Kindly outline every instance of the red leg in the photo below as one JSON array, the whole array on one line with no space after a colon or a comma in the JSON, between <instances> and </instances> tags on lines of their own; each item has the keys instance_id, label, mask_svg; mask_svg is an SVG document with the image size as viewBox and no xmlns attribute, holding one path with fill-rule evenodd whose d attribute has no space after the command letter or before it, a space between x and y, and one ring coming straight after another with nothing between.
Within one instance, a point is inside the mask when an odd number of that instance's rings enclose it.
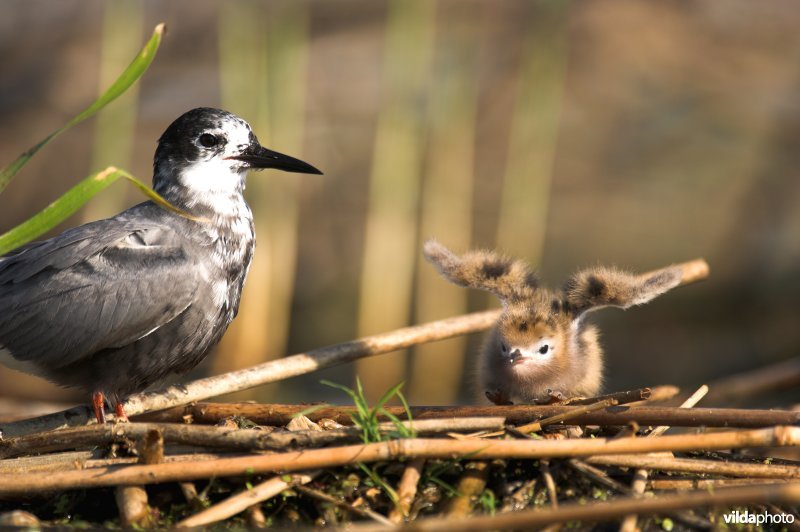
<instances>
[{"instance_id":1,"label":"red leg","mask_svg":"<svg viewBox=\"0 0 800 532\"><path fill-rule=\"evenodd\" d=\"M102 392L94 392L92 395L92 404L95 415L98 423L102 424L106 423L106 419L104 401L104 396Z\"/></svg>"},{"instance_id":2,"label":"red leg","mask_svg":"<svg viewBox=\"0 0 800 532\"><path fill-rule=\"evenodd\" d=\"M121 401L117 400L115 407L116 421L123 422L128 422L129 420L124 410L123 405Z\"/></svg>"}]
</instances>

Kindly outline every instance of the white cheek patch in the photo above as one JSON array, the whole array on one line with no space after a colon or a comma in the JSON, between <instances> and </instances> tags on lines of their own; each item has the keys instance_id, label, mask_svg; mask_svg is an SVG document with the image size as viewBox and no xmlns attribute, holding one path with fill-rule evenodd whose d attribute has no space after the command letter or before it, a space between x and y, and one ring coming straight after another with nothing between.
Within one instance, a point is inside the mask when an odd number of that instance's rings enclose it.
<instances>
[{"instance_id":1,"label":"white cheek patch","mask_svg":"<svg viewBox=\"0 0 800 532\"><path fill-rule=\"evenodd\" d=\"M511 360L512 364L523 363L529 363L544 364L549 362L555 355L557 347L553 338L545 338L526 346L522 347L512 347L511 351L512 355ZM520 355L512 356L517 350Z\"/></svg>"},{"instance_id":2,"label":"white cheek patch","mask_svg":"<svg viewBox=\"0 0 800 532\"><path fill-rule=\"evenodd\" d=\"M229 158L241 153L250 143L251 130L245 122L240 120L231 120L225 122L219 130L206 132L225 139L222 153L216 151L212 153L201 149L201 156L208 157L182 169L178 179L181 185L192 192L202 202L213 206L221 214L232 214L241 207L235 199L244 190L246 171L241 164Z\"/></svg>"}]
</instances>

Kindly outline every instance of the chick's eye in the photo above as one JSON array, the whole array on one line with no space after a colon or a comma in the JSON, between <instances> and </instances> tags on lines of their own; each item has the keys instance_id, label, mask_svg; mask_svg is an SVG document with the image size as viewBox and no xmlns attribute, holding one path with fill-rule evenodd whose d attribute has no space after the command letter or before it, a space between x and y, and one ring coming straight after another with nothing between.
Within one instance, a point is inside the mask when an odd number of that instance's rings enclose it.
<instances>
[{"instance_id":1,"label":"chick's eye","mask_svg":"<svg viewBox=\"0 0 800 532\"><path fill-rule=\"evenodd\" d=\"M550 346L546 344L539 349L539 353L542 354L547 354Z\"/></svg>"},{"instance_id":2,"label":"chick's eye","mask_svg":"<svg viewBox=\"0 0 800 532\"><path fill-rule=\"evenodd\" d=\"M507 353L508 351L508 347L506 343L502 342L501 342L500 346L503 353Z\"/></svg>"},{"instance_id":3,"label":"chick's eye","mask_svg":"<svg viewBox=\"0 0 800 532\"><path fill-rule=\"evenodd\" d=\"M201 135L198 139L201 145L207 148L215 147L218 143L218 138L211 134L205 133Z\"/></svg>"}]
</instances>

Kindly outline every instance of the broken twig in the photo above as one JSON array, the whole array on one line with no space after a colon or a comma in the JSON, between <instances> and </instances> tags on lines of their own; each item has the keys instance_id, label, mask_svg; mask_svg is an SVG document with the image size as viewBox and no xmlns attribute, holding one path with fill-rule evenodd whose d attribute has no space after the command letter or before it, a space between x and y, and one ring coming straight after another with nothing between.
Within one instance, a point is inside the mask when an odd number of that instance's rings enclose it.
<instances>
[{"instance_id":1,"label":"broken twig","mask_svg":"<svg viewBox=\"0 0 800 532\"><path fill-rule=\"evenodd\" d=\"M317 471L308 473L291 475L288 481L280 477L274 477L251 488L230 497L192 516L177 523L175 528L186 528L203 526L218 522L233 516L256 504L264 501L279 494L286 489L296 484L304 484L309 482L320 473Z\"/></svg>"}]
</instances>

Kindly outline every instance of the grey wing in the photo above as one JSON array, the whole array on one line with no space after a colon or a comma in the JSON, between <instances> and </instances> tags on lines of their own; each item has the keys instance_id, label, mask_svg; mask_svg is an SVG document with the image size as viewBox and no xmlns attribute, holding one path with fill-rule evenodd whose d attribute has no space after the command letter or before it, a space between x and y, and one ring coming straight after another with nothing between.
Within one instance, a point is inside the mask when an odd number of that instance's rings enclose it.
<instances>
[{"instance_id":1,"label":"grey wing","mask_svg":"<svg viewBox=\"0 0 800 532\"><path fill-rule=\"evenodd\" d=\"M16 254L0 259L0 347L8 351L17 361L28 361L51 369L65 366L103 349L123 346L151 333L180 315L197 297L199 279L203 278L205 271L179 237L169 230L153 226L138 227L128 222L106 220L104 225L88 224Z\"/></svg>"}]
</instances>

